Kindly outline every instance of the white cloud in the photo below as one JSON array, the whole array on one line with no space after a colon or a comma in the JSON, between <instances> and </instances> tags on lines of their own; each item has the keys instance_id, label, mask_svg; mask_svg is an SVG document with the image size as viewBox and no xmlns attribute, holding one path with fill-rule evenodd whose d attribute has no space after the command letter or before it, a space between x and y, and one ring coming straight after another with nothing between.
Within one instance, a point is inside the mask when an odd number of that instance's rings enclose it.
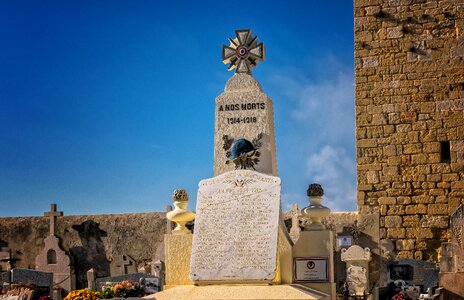
<instances>
[{"instance_id":1,"label":"white cloud","mask_svg":"<svg viewBox=\"0 0 464 300\"><path fill-rule=\"evenodd\" d=\"M334 211L356 210L356 183L351 179L355 176L356 168L355 161L347 155L344 149L340 148L334 148L326 144L319 152L310 156L306 161L308 175L311 181L322 185L325 191L324 201L324 205L330 208Z\"/></svg>"},{"instance_id":2,"label":"white cloud","mask_svg":"<svg viewBox=\"0 0 464 300\"><path fill-rule=\"evenodd\" d=\"M307 206L307 201L299 195L304 185L316 182L323 185L325 192L325 205L335 211L356 211L356 202L355 118L354 83L353 68L331 56L321 59L316 63L296 69L287 69L283 68L273 73L271 81L277 91L285 91L280 96L285 100L284 111L281 116L280 124L286 124L286 131L281 134L279 139L285 143L279 156L287 165L278 167L286 176L285 180L291 182L284 187L284 207L291 203L297 202L301 205Z\"/></svg>"}]
</instances>

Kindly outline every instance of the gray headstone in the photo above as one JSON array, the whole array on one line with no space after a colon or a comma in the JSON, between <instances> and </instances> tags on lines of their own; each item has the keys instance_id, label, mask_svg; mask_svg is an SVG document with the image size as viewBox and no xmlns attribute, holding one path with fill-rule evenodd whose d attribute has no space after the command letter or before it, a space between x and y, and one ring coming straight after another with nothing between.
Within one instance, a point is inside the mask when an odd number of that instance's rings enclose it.
<instances>
[{"instance_id":1,"label":"gray headstone","mask_svg":"<svg viewBox=\"0 0 464 300\"><path fill-rule=\"evenodd\" d=\"M390 275L390 281L394 281L399 279L404 280L407 285L412 286L423 286L423 292L429 288L433 288L438 286L438 276L439 270L436 263L434 262L423 261L411 259L405 259L403 260L399 260L394 262L389 265ZM405 276L406 277L403 279L399 277ZM395 274L391 271L394 270Z\"/></svg>"},{"instance_id":2,"label":"gray headstone","mask_svg":"<svg viewBox=\"0 0 464 300\"><path fill-rule=\"evenodd\" d=\"M37 271L35 270L16 268L11 271L11 282L17 283L22 282L28 282L40 287L47 287L51 288L53 284L53 273Z\"/></svg>"},{"instance_id":3,"label":"gray headstone","mask_svg":"<svg viewBox=\"0 0 464 300\"><path fill-rule=\"evenodd\" d=\"M10 271L6 272L1 272L0 275L0 286L4 284L2 283L9 283L11 280L11 275Z\"/></svg>"}]
</instances>

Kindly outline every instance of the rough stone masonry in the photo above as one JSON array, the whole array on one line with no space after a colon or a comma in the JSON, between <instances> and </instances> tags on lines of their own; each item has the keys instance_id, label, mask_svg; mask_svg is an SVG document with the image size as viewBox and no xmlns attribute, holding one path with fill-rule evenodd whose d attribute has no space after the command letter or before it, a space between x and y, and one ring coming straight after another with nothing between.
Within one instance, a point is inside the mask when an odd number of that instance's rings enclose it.
<instances>
[{"instance_id":1,"label":"rough stone masonry","mask_svg":"<svg viewBox=\"0 0 464 300\"><path fill-rule=\"evenodd\" d=\"M380 238L394 240L399 258L410 258L422 260L438 259L440 244L449 238L449 217L464 201L464 1L460 0L354 0L355 10L356 128L357 156L358 206L360 214L380 213Z\"/></svg>"}]
</instances>

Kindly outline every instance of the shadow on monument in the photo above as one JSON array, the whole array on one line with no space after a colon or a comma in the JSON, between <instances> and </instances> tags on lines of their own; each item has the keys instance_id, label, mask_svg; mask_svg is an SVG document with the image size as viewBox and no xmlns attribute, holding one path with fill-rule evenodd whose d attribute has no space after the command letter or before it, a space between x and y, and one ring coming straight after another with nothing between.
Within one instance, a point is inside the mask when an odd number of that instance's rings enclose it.
<instances>
[{"instance_id":1,"label":"shadow on monument","mask_svg":"<svg viewBox=\"0 0 464 300\"><path fill-rule=\"evenodd\" d=\"M76 282L77 288L82 288L87 287L87 271L92 268L95 270L97 277L105 277L110 275L110 266L109 261L106 256L105 249L102 238L107 236L107 232L99 228L100 224L92 220L88 220L78 225L73 225L72 228L77 231L81 240L82 246L70 248L70 252L74 259L74 267L76 275Z\"/></svg>"}]
</instances>

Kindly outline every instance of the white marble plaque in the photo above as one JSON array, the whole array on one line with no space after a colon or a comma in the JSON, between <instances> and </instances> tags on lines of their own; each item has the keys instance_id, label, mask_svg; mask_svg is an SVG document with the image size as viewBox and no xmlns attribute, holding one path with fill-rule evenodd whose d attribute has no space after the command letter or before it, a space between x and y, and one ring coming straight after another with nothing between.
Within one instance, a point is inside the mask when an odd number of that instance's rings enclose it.
<instances>
[{"instance_id":1,"label":"white marble plaque","mask_svg":"<svg viewBox=\"0 0 464 300\"><path fill-rule=\"evenodd\" d=\"M199 184L191 261L190 278L195 281L250 281L271 280L275 277L277 253L277 244L280 208L281 180L277 177L265 175L254 171L246 170L235 170L210 179L202 180Z\"/></svg>"},{"instance_id":2,"label":"white marble plaque","mask_svg":"<svg viewBox=\"0 0 464 300\"><path fill-rule=\"evenodd\" d=\"M329 282L329 263L327 257L298 257L294 259L294 282Z\"/></svg>"}]
</instances>

